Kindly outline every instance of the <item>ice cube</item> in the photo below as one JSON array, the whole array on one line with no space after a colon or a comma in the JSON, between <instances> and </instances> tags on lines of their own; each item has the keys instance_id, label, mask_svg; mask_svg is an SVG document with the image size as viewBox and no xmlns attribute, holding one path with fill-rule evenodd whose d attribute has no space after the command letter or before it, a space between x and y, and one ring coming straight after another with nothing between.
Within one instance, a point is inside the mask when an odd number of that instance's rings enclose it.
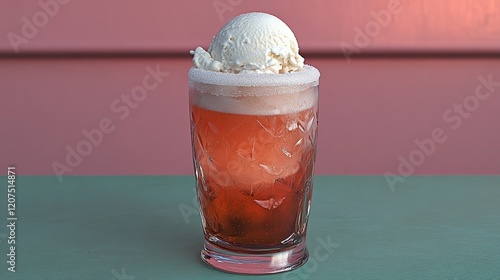
<instances>
[{"instance_id":1,"label":"ice cube","mask_svg":"<svg viewBox=\"0 0 500 280\"><path fill-rule=\"evenodd\" d=\"M283 197L277 200L271 197L270 199L266 200L254 200L254 202L258 204L260 206L266 209L273 210L271 209L275 209L281 205L286 198L287 197Z\"/></svg>"}]
</instances>

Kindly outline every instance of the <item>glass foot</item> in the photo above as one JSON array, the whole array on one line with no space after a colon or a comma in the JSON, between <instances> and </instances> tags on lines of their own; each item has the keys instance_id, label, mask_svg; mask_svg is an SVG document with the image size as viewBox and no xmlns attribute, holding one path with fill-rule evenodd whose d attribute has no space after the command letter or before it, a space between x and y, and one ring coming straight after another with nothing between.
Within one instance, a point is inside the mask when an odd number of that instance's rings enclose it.
<instances>
[{"instance_id":1,"label":"glass foot","mask_svg":"<svg viewBox=\"0 0 500 280\"><path fill-rule=\"evenodd\" d=\"M207 264L217 269L228 272L242 274L269 274L289 271L299 267L306 263L309 255L304 241L288 249L279 252L267 253L240 253L227 250L205 241L204 247L201 253L202 260Z\"/></svg>"}]
</instances>

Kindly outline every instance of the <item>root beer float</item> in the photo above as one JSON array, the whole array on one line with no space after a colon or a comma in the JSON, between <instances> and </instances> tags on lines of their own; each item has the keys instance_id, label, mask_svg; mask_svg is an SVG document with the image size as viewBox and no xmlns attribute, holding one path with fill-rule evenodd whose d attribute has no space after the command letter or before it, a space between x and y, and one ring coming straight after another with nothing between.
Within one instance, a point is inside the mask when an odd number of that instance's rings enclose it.
<instances>
[{"instance_id":1,"label":"root beer float","mask_svg":"<svg viewBox=\"0 0 500 280\"><path fill-rule=\"evenodd\" d=\"M242 14L229 22L215 35L207 52L201 48L192 51L195 66L189 70L189 92L193 154L198 196L205 239L205 245L202 251L202 259L213 267L232 272L254 274L274 273L293 269L306 262L308 254L305 245L305 237L311 199L317 131L319 70L304 63L304 59L298 54L298 46L292 31L279 19L271 15L262 13Z\"/></svg>"}]
</instances>

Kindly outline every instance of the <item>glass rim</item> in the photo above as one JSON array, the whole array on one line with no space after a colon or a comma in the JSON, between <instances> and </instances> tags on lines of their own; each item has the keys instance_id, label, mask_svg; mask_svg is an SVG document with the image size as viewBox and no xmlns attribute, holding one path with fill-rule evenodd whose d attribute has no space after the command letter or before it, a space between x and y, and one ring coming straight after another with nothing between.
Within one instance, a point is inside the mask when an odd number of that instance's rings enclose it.
<instances>
[{"instance_id":1,"label":"glass rim","mask_svg":"<svg viewBox=\"0 0 500 280\"><path fill-rule=\"evenodd\" d=\"M314 83L315 84L319 84L320 73L318 69L310 65L304 65L304 68L300 71L282 74L266 73L231 73L217 72L193 67L189 70L188 75L190 82L195 82L214 85L223 86L254 87L285 86L296 86Z\"/></svg>"}]
</instances>

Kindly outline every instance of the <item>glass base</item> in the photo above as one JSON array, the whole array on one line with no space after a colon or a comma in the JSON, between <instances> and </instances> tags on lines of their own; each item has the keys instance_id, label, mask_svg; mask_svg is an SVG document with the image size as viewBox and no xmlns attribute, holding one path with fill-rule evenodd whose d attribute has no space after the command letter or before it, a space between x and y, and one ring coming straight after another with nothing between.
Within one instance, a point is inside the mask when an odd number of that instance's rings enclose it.
<instances>
[{"instance_id":1,"label":"glass base","mask_svg":"<svg viewBox=\"0 0 500 280\"><path fill-rule=\"evenodd\" d=\"M269 274L289 271L298 268L307 262L309 256L304 239L302 242L292 247L282 251L269 253L244 253L229 251L213 244L205 240L203 251L201 251L201 259L207 264L217 269L228 272L242 274Z\"/></svg>"}]
</instances>

